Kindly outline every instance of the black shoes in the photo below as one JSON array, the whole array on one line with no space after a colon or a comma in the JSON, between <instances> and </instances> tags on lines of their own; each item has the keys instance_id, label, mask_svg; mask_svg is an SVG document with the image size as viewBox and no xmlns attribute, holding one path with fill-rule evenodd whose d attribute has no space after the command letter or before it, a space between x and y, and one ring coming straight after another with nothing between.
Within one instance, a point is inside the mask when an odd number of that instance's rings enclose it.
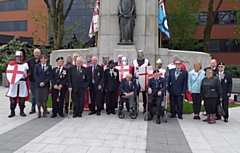
<instances>
[{"instance_id":1,"label":"black shoes","mask_svg":"<svg viewBox=\"0 0 240 153\"><path fill-rule=\"evenodd\" d=\"M7 117L11 118L15 116L15 112L11 112L11 114Z\"/></svg>"},{"instance_id":2,"label":"black shoes","mask_svg":"<svg viewBox=\"0 0 240 153\"><path fill-rule=\"evenodd\" d=\"M53 114L51 117L52 118L54 118L58 115Z\"/></svg>"},{"instance_id":3,"label":"black shoes","mask_svg":"<svg viewBox=\"0 0 240 153\"><path fill-rule=\"evenodd\" d=\"M157 116L156 123L157 124L161 124L161 120L160 116Z\"/></svg>"},{"instance_id":4,"label":"black shoes","mask_svg":"<svg viewBox=\"0 0 240 153\"><path fill-rule=\"evenodd\" d=\"M112 113L111 114L115 115L116 114L115 110L110 112Z\"/></svg>"},{"instance_id":5,"label":"black shoes","mask_svg":"<svg viewBox=\"0 0 240 153\"><path fill-rule=\"evenodd\" d=\"M65 117L66 116L62 114L58 115L61 117Z\"/></svg>"},{"instance_id":6,"label":"black shoes","mask_svg":"<svg viewBox=\"0 0 240 153\"><path fill-rule=\"evenodd\" d=\"M94 110L94 112L92 111L87 115L92 115L96 113Z\"/></svg>"},{"instance_id":7,"label":"black shoes","mask_svg":"<svg viewBox=\"0 0 240 153\"><path fill-rule=\"evenodd\" d=\"M224 123L225 121L227 124L228 120L229 119L224 119Z\"/></svg>"},{"instance_id":8,"label":"black shoes","mask_svg":"<svg viewBox=\"0 0 240 153\"><path fill-rule=\"evenodd\" d=\"M25 117L26 117L26 115L22 109L20 112L20 116Z\"/></svg>"},{"instance_id":9,"label":"black shoes","mask_svg":"<svg viewBox=\"0 0 240 153\"><path fill-rule=\"evenodd\" d=\"M99 112L97 112L97 116L100 116L102 114Z\"/></svg>"},{"instance_id":10,"label":"black shoes","mask_svg":"<svg viewBox=\"0 0 240 153\"><path fill-rule=\"evenodd\" d=\"M74 114L73 117L74 118L78 117L78 115Z\"/></svg>"},{"instance_id":11,"label":"black shoes","mask_svg":"<svg viewBox=\"0 0 240 153\"><path fill-rule=\"evenodd\" d=\"M193 119L199 120L202 119L198 116L194 116Z\"/></svg>"},{"instance_id":12,"label":"black shoes","mask_svg":"<svg viewBox=\"0 0 240 153\"><path fill-rule=\"evenodd\" d=\"M180 119L183 119L183 117L181 116L177 117Z\"/></svg>"},{"instance_id":13,"label":"black shoes","mask_svg":"<svg viewBox=\"0 0 240 153\"><path fill-rule=\"evenodd\" d=\"M35 110L31 110L29 113L29 114L33 114L37 112Z\"/></svg>"},{"instance_id":14,"label":"black shoes","mask_svg":"<svg viewBox=\"0 0 240 153\"><path fill-rule=\"evenodd\" d=\"M175 118L177 116L175 115L171 115L170 118Z\"/></svg>"}]
</instances>

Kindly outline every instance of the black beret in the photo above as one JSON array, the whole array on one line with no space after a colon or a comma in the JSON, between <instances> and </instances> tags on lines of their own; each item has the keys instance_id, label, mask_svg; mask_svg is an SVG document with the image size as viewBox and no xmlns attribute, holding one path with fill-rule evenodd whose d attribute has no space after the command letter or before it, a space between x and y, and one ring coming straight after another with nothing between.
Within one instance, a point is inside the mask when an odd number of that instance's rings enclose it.
<instances>
[{"instance_id":1,"label":"black beret","mask_svg":"<svg viewBox=\"0 0 240 153\"><path fill-rule=\"evenodd\" d=\"M114 60L110 60L108 64L114 64Z\"/></svg>"},{"instance_id":2,"label":"black beret","mask_svg":"<svg viewBox=\"0 0 240 153\"><path fill-rule=\"evenodd\" d=\"M57 61L60 60L64 60L64 58L63 57L59 57L55 60Z\"/></svg>"},{"instance_id":3,"label":"black beret","mask_svg":"<svg viewBox=\"0 0 240 153\"><path fill-rule=\"evenodd\" d=\"M159 70L157 69L153 71L153 74L158 73L159 73Z\"/></svg>"},{"instance_id":4,"label":"black beret","mask_svg":"<svg viewBox=\"0 0 240 153\"><path fill-rule=\"evenodd\" d=\"M220 62L219 61L218 66L221 65L226 65L222 62Z\"/></svg>"}]
</instances>

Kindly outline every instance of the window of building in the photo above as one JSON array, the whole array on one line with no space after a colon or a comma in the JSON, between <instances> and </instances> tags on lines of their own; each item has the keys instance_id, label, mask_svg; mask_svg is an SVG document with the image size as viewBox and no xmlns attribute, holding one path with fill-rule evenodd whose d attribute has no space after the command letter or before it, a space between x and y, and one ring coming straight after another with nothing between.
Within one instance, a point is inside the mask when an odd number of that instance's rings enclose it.
<instances>
[{"instance_id":1,"label":"window of building","mask_svg":"<svg viewBox=\"0 0 240 153\"><path fill-rule=\"evenodd\" d=\"M240 44L237 40L233 39L213 39L215 40L211 40L210 43L210 52L240 52Z\"/></svg>"},{"instance_id":2,"label":"window of building","mask_svg":"<svg viewBox=\"0 0 240 153\"><path fill-rule=\"evenodd\" d=\"M237 11L222 11L218 12L218 14L219 24L232 24L237 23L236 12Z\"/></svg>"},{"instance_id":3,"label":"window of building","mask_svg":"<svg viewBox=\"0 0 240 153\"><path fill-rule=\"evenodd\" d=\"M28 2L28 0L13 0L15 1L11 0L13 1L6 1L0 2L0 11L7 11L22 10L27 10Z\"/></svg>"},{"instance_id":4,"label":"window of building","mask_svg":"<svg viewBox=\"0 0 240 153\"><path fill-rule=\"evenodd\" d=\"M4 22L0 22L0 30L1 32L10 31L27 31L28 26L27 25L28 21L26 20L22 20L24 21L12 21Z\"/></svg>"}]
</instances>

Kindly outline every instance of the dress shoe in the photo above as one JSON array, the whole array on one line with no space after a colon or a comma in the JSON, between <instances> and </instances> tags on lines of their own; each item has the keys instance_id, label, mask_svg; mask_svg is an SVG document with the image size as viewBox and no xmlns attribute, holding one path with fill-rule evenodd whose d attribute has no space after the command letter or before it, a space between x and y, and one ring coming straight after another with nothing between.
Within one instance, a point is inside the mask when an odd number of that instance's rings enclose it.
<instances>
[{"instance_id":1,"label":"dress shoe","mask_svg":"<svg viewBox=\"0 0 240 153\"><path fill-rule=\"evenodd\" d=\"M78 116L78 117L82 117L82 116L81 112Z\"/></svg>"},{"instance_id":2,"label":"dress shoe","mask_svg":"<svg viewBox=\"0 0 240 153\"><path fill-rule=\"evenodd\" d=\"M73 117L74 118L75 118L79 115L74 114Z\"/></svg>"},{"instance_id":3,"label":"dress shoe","mask_svg":"<svg viewBox=\"0 0 240 153\"><path fill-rule=\"evenodd\" d=\"M31 110L29 113L29 114L33 114L37 112L35 110Z\"/></svg>"},{"instance_id":4,"label":"dress shoe","mask_svg":"<svg viewBox=\"0 0 240 153\"><path fill-rule=\"evenodd\" d=\"M51 118L55 118L56 116L54 113L51 117Z\"/></svg>"},{"instance_id":5,"label":"dress shoe","mask_svg":"<svg viewBox=\"0 0 240 153\"><path fill-rule=\"evenodd\" d=\"M198 119L196 117L198 116L194 116L193 119Z\"/></svg>"},{"instance_id":6,"label":"dress shoe","mask_svg":"<svg viewBox=\"0 0 240 153\"><path fill-rule=\"evenodd\" d=\"M171 115L170 118L175 118L177 116L175 115Z\"/></svg>"},{"instance_id":7,"label":"dress shoe","mask_svg":"<svg viewBox=\"0 0 240 153\"><path fill-rule=\"evenodd\" d=\"M224 119L224 123L225 121L227 124L228 120L229 119Z\"/></svg>"},{"instance_id":8,"label":"dress shoe","mask_svg":"<svg viewBox=\"0 0 240 153\"><path fill-rule=\"evenodd\" d=\"M95 110L93 113L92 111L87 115L92 115L96 113Z\"/></svg>"},{"instance_id":9,"label":"dress shoe","mask_svg":"<svg viewBox=\"0 0 240 153\"><path fill-rule=\"evenodd\" d=\"M115 115L116 113L117 112L113 111L110 113Z\"/></svg>"},{"instance_id":10,"label":"dress shoe","mask_svg":"<svg viewBox=\"0 0 240 153\"><path fill-rule=\"evenodd\" d=\"M100 116L101 115L100 112L97 112L97 116Z\"/></svg>"},{"instance_id":11,"label":"dress shoe","mask_svg":"<svg viewBox=\"0 0 240 153\"><path fill-rule=\"evenodd\" d=\"M212 124L217 123L214 121L210 121L207 123Z\"/></svg>"},{"instance_id":12,"label":"dress shoe","mask_svg":"<svg viewBox=\"0 0 240 153\"><path fill-rule=\"evenodd\" d=\"M211 120L205 119L201 121L205 122L209 122Z\"/></svg>"},{"instance_id":13,"label":"dress shoe","mask_svg":"<svg viewBox=\"0 0 240 153\"><path fill-rule=\"evenodd\" d=\"M50 112L48 111L46 111L46 114L50 114Z\"/></svg>"},{"instance_id":14,"label":"dress shoe","mask_svg":"<svg viewBox=\"0 0 240 153\"><path fill-rule=\"evenodd\" d=\"M63 114L58 115L61 117L65 117L65 115Z\"/></svg>"},{"instance_id":15,"label":"dress shoe","mask_svg":"<svg viewBox=\"0 0 240 153\"><path fill-rule=\"evenodd\" d=\"M201 119L200 116L196 116L196 119L199 120Z\"/></svg>"},{"instance_id":16,"label":"dress shoe","mask_svg":"<svg viewBox=\"0 0 240 153\"><path fill-rule=\"evenodd\" d=\"M216 117L215 120L221 120L221 117Z\"/></svg>"},{"instance_id":17,"label":"dress shoe","mask_svg":"<svg viewBox=\"0 0 240 153\"><path fill-rule=\"evenodd\" d=\"M180 119L183 119L183 117L181 116L177 117Z\"/></svg>"}]
</instances>

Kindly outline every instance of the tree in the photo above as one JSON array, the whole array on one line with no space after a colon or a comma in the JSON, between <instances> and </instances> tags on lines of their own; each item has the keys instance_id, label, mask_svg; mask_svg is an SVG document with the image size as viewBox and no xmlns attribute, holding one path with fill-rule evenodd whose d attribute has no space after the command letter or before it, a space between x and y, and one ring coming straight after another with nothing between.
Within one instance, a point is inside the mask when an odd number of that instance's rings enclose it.
<instances>
[{"instance_id":1,"label":"tree","mask_svg":"<svg viewBox=\"0 0 240 153\"><path fill-rule=\"evenodd\" d=\"M66 11L64 11L64 2L67 2L63 0L54 0L48 1L50 0L44 0L45 3L48 9L48 14L50 18L50 22L52 22L52 27L51 27L53 31L53 40L54 42L53 47L55 50L60 49L62 48L62 44L64 36L64 23L71 9L72 5L74 1L75 0L70 0L70 2L68 6L67 7Z\"/></svg>"},{"instance_id":2,"label":"tree","mask_svg":"<svg viewBox=\"0 0 240 153\"><path fill-rule=\"evenodd\" d=\"M219 1L216 8L215 7L215 11L213 7L214 3L214 0L209 0L207 12L207 19L206 24L204 30L203 48L203 51L208 53L210 52L209 47L210 45L211 33L214 22L215 19L219 9L221 6L223 2L223 0L219 0Z\"/></svg>"},{"instance_id":3,"label":"tree","mask_svg":"<svg viewBox=\"0 0 240 153\"><path fill-rule=\"evenodd\" d=\"M197 49L202 46L201 45L198 41L198 40L194 38L195 33L198 27L198 21L196 17L194 17L194 14L198 12L198 8L199 9L201 4L201 0L167 0L166 3L166 8L168 16L168 21L170 32L171 37L169 41L169 48L184 50L193 50Z\"/></svg>"}]
</instances>

